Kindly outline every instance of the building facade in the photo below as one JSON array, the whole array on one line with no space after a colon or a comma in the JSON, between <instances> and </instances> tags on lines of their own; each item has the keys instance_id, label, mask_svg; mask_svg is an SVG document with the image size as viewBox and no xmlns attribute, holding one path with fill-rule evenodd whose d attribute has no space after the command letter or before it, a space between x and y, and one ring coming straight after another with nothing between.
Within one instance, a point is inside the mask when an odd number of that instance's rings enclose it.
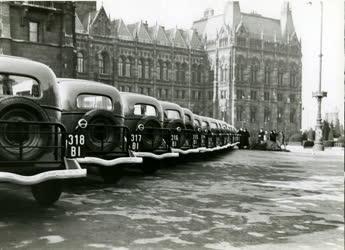
<instances>
[{"instance_id":1,"label":"building facade","mask_svg":"<svg viewBox=\"0 0 345 250\"><path fill-rule=\"evenodd\" d=\"M276 129L281 130L290 135L300 130L301 126L301 74L302 70L301 57L301 45L296 35L289 3L284 3L280 20L264 17L255 13L242 13L238 1L230 1L225 4L224 13L215 16L213 9L206 10L203 18L194 22L192 27L206 39L206 50L208 54L213 77L214 101L214 117L223 119L238 127L246 127L251 131L257 133L258 129L263 128L267 130Z\"/></svg>"},{"instance_id":2,"label":"building facade","mask_svg":"<svg viewBox=\"0 0 345 250\"><path fill-rule=\"evenodd\" d=\"M209 81L209 66L208 57L205 51L203 42L195 30L170 29L166 30L164 26L158 25L150 26L143 21L132 24L125 24L122 19L110 20L103 7L96 11L96 2L76 2L76 30L77 52L77 78L90 79L112 84L122 91L135 92L152 96L160 99L174 102L191 109L196 113L208 116L212 115L212 106L206 104L212 102L213 93Z\"/></svg>"},{"instance_id":3,"label":"building facade","mask_svg":"<svg viewBox=\"0 0 345 250\"><path fill-rule=\"evenodd\" d=\"M58 76L65 77L71 77L75 76L75 68L76 64L74 57L75 42L74 21L74 6L72 2L64 2L14 1L10 2L0 1L0 54L4 54L29 58L38 61L42 62L50 66Z\"/></svg>"},{"instance_id":4,"label":"building facade","mask_svg":"<svg viewBox=\"0 0 345 250\"><path fill-rule=\"evenodd\" d=\"M301 45L296 36L289 4L284 4L280 19L267 18L255 13L241 13L239 2L230 1L225 4L224 12L216 16L211 8L205 11L203 18L194 22L192 29L169 29L157 24L150 27L145 21L126 25L122 19L111 20L103 7L97 10L95 1L64 2L12 1L14 2L0 2L0 53L31 58L49 65L59 77L71 77L94 80L114 85L120 90L140 93L150 95L162 100L172 101L191 109L197 114L209 116L224 120L238 127L247 127L253 132L262 127L267 130L276 129L285 131L289 135L301 129Z\"/></svg>"}]
</instances>

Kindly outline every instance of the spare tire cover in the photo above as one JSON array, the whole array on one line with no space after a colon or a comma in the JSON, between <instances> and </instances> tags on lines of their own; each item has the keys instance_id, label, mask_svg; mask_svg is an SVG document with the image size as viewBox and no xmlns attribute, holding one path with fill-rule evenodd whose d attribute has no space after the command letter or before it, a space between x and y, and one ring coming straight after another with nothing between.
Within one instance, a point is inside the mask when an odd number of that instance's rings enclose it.
<instances>
[{"instance_id":1,"label":"spare tire cover","mask_svg":"<svg viewBox=\"0 0 345 250\"><path fill-rule=\"evenodd\" d=\"M146 118L140 120L137 124L137 127L139 124L143 124L145 129L142 133L142 150L145 151L151 151L156 149L161 145L162 141L162 135L161 126L160 122L156 119L150 117L146 117ZM152 129L149 128L154 128Z\"/></svg>"},{"instance_id":2,"label":"spare tire cover","mask_svg":"<svg viewBox=\"0 0 345 250\"><path fill-rule=\"evenodd\" d=\"M114 126L123 126L123 119L115 117L113 113L109 111L103 110L91 110L85 114L82 118L86 120L88 124L85 133L85 144L87 151L92 152L110 152L121 145L122 145L123 135L123 129L121 128L111 127ZM103 145L101 144L103 140Z\"/></svg>"},{"instance_id":3,"label":"spare tire cover","mask_svg":"<svg viewBox=\"0 0 345 250\"><path fill-rule=\"evenodd\" d=\"M19 123L9 124L0 124L0 160L11 161L20 160L20 145L22 143L22 158L21 160L30 161L38 160L43 154L48 153L47 148L50 145L52 137L52 127L45 125L38 125L20 124L20 122L48 122L49 120L48 116L44 110L33 100L23 97L10 97L0 100L0 120L9 121L16 121Z\"/></svg>"}]
</instances>

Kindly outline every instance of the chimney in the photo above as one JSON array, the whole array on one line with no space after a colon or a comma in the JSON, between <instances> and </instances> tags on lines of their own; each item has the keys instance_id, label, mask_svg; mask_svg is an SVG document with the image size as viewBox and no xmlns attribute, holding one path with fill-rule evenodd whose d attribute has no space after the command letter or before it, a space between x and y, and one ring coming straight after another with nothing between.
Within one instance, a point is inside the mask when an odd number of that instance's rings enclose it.
<instances>
[{"instance_id":1,"label":"chimney","mask_svg":"<svg viewBox=\"0 0 345 250\"><path fill-rule=\"evenodd\" d=\"M204 13L204 18L206 18L206 19L213 16L214 14L214 9L210 8L209 8L205 10Z\"/></svg>"},{"instance_id":2,"label":"chimney","mask_svg":"<svg viewBox=\"0 0 345 250\"><path fill-rule=\"evenodd\" d=\"M224 10L224 23L225 25L229 25L231 28L236 29L237 25L240 23L241 19L241 13L239 1L231 1L233 0L226 2Z\"/></svg>"}]
</instances>

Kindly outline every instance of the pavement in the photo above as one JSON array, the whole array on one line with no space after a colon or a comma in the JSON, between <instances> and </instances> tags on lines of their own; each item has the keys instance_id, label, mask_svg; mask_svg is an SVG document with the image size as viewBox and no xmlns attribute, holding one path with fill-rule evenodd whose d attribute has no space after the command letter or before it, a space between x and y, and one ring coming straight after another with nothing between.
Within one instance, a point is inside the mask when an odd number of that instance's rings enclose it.
<instances>
[{"instance_id":1,"label":"pavement","mask_svg":"<svg viewBox=\"0 0 345 250\"><path fill-rule=\"evenodd\" d=\"M241 150L233 151L199 160L195 159L185 163L170 164L162 169L153 176L145 176L139 172L131 171L117 184L105 184L96 176L66 185L66 191L56 205L47 209L39 207L31 197L29 190L23 187L0 184L0 249L108 249L113 250L136 249L344 249L344 154L313 154L308 151L290 152L276 152Z\"/></svg>"}]
</instances>

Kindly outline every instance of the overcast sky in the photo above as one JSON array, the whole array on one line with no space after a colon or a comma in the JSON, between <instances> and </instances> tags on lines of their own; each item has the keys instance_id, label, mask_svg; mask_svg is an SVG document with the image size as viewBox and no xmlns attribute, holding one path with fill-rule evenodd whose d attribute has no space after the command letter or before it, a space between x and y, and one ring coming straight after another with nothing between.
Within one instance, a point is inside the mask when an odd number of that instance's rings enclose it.
<instances>
[{"instance_id":1,"label":"overcast sky","mask_svg":"<svg viewBox=\"0 0 345 250\"><path fill-rule=\"evenodd\" d=\"M108 14L113 18L122 18L127 24L136 22L142 20L146 21L153 26L156 22L168 28L174 27L185 28L191 28L193 21L202 17L203 13L206 8L213 8L216 14L222 14L226 0L128 0L124 1L112 0L98 0L98 8L103 3ZM322 79L323 90L328 91L328 96L323 103L323 113L338 110L341 121L345 120L344 119L344 4L343 0L324 0L324 9L323 70L323 81ZM296 30L298 36L302 41L303 84L302 103L303 107L302 128L308 128L315 125L316 115L316 101L312 97L312 91L316 91L318 84L319 61L318 58L319 53L320 21L320 1L312 1L296 0L291 2L291 6ZM262 0L258 1L242 0L240 3L241 11L248 13L254 11L265 16L276 18L280 18L280 12L283 0ZM307 4L307 2L312 2L312 4Z\"/></svg>"}]
</instances>

